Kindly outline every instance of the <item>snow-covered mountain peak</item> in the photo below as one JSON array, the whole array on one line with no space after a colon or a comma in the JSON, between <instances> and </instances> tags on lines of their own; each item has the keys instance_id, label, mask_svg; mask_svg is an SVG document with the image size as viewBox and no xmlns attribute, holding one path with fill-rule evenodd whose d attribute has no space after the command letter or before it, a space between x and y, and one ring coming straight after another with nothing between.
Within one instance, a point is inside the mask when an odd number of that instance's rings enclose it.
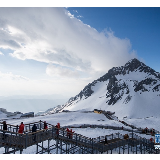
<instances>
[{"instance_id":1,"label":"snow-covered mountain peak","mask_svg":"<svg viewBox=\"0 0 160 160\"><path fill-rule=\"evenodd\" d=\"M107 74L102 77L104 77L108 76L112 77L112 76L129 74L131 72L135 72L137 71L146 73L151 74L157 77L158 78L160 78L160 74L148 66L147 66L142 62L141 62L137 59L135 58L129 61L123 66L118 67L114 67L107 72L109 73L105 73Z\"/></svg>"},{"instance_id":2,"label":"snow-covered mountain peak","mask_svg":"<svg viewBox=\"0 0 160 160\"><path fill-rule=\"evenodd\" d=\"M159 105L160 103L160 74L151 68L147 66L143 63L136 59L132 59L123 66L118 67L114 67L108 71L105 75L90 83L86 86L84 88L79 94L69 100L64 106L64 110L79 110L83 109L87 110L102 109L111 111L115 112L117 116L123 117L127 116L132 117L142 117L149 116L158 115L156 109L160 109ZM152 106L152 111L150 111L150 106ZM145 113L137 112L139 110Z\"/></svg>"},{"instance_id":3,"label":"snow-covered mountain peak","mask_svg":"<svg viewBox=\"0 0 160 160\"><path fill-rule=\"evenodd\" d=\"M138 59L135 58L130 60L125 64L125 67L130 67L131 66L136 69L140 66L146 66L146 65L138 60Z\"/></svg>"}]
</instances>

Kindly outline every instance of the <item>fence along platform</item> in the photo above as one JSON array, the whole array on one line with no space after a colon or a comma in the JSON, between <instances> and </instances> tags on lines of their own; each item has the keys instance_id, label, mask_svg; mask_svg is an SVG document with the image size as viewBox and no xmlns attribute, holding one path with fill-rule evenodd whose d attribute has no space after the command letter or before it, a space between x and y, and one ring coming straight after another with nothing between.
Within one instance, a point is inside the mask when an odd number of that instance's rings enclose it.
<instances>
[{"instance_id":1,"label":"fence along platform","mask_svg":"<svg viewBox=\"0 0 160 160\"><path fill-rule=\"evenodd\" d=\"M3 125L1 122L0 127L0 146L3 147L15 148L21 150L26 149L28 147L46 140L52 137L53 131L53 125L49 124L48 125L48 129L42 129L44 128L43 123L45 123L41 121L33 123L25 124L24 134L22 134L18 133L18 131L19 127L14 125L7 124L7 129L9 130L5 131L3 129ZM35 123L37 127L37 131L36 133L32 133L32 128ZM36 141L34 141L34 136L36 139Z\"/></svg>"},{"instance_id":2,"label":"fence along platform","mask_svg":"<svg viewBox=\"0 0 160 160\"><path fill-rule=\"evenodd\" d=\"M43 124L45 122L39 121L39 122L29 123L30 124L25 124L25 132L26 133L22 134L17 133L18 129L17 126L7 124L8 128L8 130L4 132L3 128L3 124L0 124L0 145L1 147L5 147L5 153L14 153L19 150L21 154L24 148L25 149L30 146L35 145L37 145L37 154L38 152L38 146L42 147L42 153L46 152L50 153L51 147L49 145L49 141L51 140L55 140L56 142L55 148L52 148L52 149L56 149L58 154L58 149L60 149L61 154L63 149L64 153L74 153L74 149L78 147L84 151L86 151L83 153L102 153L107 152L107 154L110 149L111 153L113 149L122 147L124 153L124 146L128 145L128 147L133 147L138 145L142 148L141 152L141 154L144 149L143 153L145 153L148 147L149 152L152 153L159 153L154 149L153 145L150 141L146 139L142 139L142 138L134 134L134 135L129 134L130 139L124 139L123 135L119 134L119 133L108 135L107 136L108 144L104 143L105 139L105 137L103 136L95 138L89 138L85 136L75 133L71 133L70 137L68 137L68 133L67 133L66 129L62 128L59 129L59 133L58 135L54 126L50 124L48 124L48 129L45 130ZM37 128L37 130L36 134L31 132L33 124L36 124ZM43 145L43 141L45 141L48 140L48 145L48 149L43 150L44 149ZM9 147L13 149L13 151L9 151ZM3 140L3 134L5 134L5 138ZM66 149L63 148L64 145L66 145ZM42 142L42 146L38 144ZM34 141L34 136L36 139L36 141ZM129 153L129 149L128 148L128 153Z\"/></svg>"}]
</instances>

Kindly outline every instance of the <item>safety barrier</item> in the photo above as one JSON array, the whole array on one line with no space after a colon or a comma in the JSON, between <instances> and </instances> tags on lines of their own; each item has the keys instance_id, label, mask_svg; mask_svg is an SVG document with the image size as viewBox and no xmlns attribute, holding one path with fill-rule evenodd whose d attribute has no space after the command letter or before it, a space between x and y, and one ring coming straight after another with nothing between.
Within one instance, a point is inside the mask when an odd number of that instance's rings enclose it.
<instances>
[{"instance_id":1,"label":"safety barrier","mask_svg":"<svg viewBox=\"0 0 160 160\"><path fill-rule=\"evenodd\" d=\"M44 122L40 120L41 121L26 124L24 126L24 133L28 133L32 131L32 128L35 123L37 127L37 130L43 130L44 128ZM19 127L20 126L16 125L7 124L7 131L8 131L12 132L17 133L19 129ZM3 130L3 122L0 122L0 130ZM48 127L48 128L52 128L54 126L51 124L47 123Z\"/></svg>"},{"instance_id":2,"label":"safety barrier","mask_svg":"<svg viewBox=\"0 0 160 160\"><path fill-rule=\"evenodd\" d=\"M18 133L18 127L14 125L7 124L7 131L3 130L3 125L1 122L0 127L0 145L3 146L13 147L21 149L26 148L36 143L39 143L47 139L52 137L53 135L53 129L54 129L53 125L47 123L48 127L48 129L43 129L44 127L44 122L42 121L38 121L33 123L25 124L24 134L20 133ZM37 127L37 132L32 132L32 128L35 123Z\"/></svg>"},{"instance_id":3,"label":"safety barrier","mask_svg":"<svg viewBox=\"0 0 160 160\"><path fill-rule=\"evenodd\" d=\"M134 129L130 129L125 127L111 126L103 125L99 125L93 124L95 125L85 124L81 124L79 125L75 124L77 125L72 124L74 125L69 125L62 127L65 128L88 128L86 127L95 128L100 128L104 129L102 128L106 129L121 130L125 131L138 133L140 134L144 134L146 133L142 133L142 130L144 129L140 128ZM158 130L155 130L155 133L160 133ZM148 133L146 134L150 135L152 134Z\"/></svg>"}]
</instances>

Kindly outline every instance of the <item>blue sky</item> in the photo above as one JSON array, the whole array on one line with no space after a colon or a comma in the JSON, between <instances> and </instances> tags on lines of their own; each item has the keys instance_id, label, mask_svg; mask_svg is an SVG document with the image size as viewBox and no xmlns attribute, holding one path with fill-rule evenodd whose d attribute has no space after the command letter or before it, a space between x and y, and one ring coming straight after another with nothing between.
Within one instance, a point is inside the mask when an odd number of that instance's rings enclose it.
<instances>
[{"instance_id":1,"label":"blue sky","mask_svg":"<svg viewBox=\"0 0 160 160\"><path fill-rule=\"evenodd\" d=\"M143 59L145 63L154 69L160 72L160 67L159 63L160 55L160 8L158 7L96 7L98 8L90 7L80 7L74 8L76 7L72 8L68 8L69 11L84 22L85 23L93 27L98 31L100 32L105 29L103 28L108 28L112 30L114 33L114 35L120 38L128 38L130 41L132 45L132 49L134 49L137 53L138 57Z\"/></svg>"},{"instance_id":2,"label":"blue sky","mask_svg":"<svg viewBox=\"0 0 160 160\"><path fill-rule=\"evenodd\" d=\"M89 83L103 75L110 69L113 67L124 65L129 60L133 58L137 58L145 63L160 73L159 61L160 57L160 30L160 8L142 8L98 7L74 7L64 8L60 7L40 8L20 8L0 8L0 92L0 96L21 95L26 95L61 94L69 97L74 96L77 94Z\"/></svg>"}]
</instances>

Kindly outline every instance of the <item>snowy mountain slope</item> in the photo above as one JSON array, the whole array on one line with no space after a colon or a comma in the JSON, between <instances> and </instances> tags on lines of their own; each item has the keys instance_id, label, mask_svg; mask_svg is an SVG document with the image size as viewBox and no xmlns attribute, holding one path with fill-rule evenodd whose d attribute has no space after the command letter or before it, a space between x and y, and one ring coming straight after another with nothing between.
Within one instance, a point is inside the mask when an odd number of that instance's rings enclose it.
<instances>
[{"instance_id":1,"label":"snowy mountain slope","mask_svg":"<svg viewBox=\"0 0 160 160\"><path fill-rule=\"evenodd\" d=\"M0 119L6 119L7 118L7 114L4 113L0 111Z\"/></svg>"},{"instance_id":2,"label":"snowy mountain slope","mask_svg":"<svg viewBox=\"0 0 160 160\"><path fill-rule=\"evenodd\" d=\"M63 106L61 105L57 105L57 106L49 109L45 111L40 111L34 115L37 116L45 115L57 113L61 110L62 110Z\"/></svg>"},{"instance_id":3,"label":"snowy mountain slope","mask_svg":"<svg viewBox=\"0 0 160 160\"><path fill-rule=\"evenodd\" d=\"M17 111L13 113L14 112L9 112L5 109L4 108L0 108L0 120L10 119L15 118L20 118L22 114L21 112L17 112Z\"/></svg>"},{"instance_id":4,"label":"snowy mountain slope","mask_svg":"<svg viewBox=\"0 0 160 160\"><path fill-rule=\"evenodd\" d=\"M119 67L114 67L111 69L103 76L89 84L77 95L69 100L64 106L63 110L72 110L70 111L79 110L88 110L92 111L95 109L99 109L111 111L115 112L116 116L120 118L126 117L131 118L139 118L155 116L159 117L160 105L159 107L160 101L160 74L136 59L132 59L123 66Z\"/></svg>"}]
</instances>

